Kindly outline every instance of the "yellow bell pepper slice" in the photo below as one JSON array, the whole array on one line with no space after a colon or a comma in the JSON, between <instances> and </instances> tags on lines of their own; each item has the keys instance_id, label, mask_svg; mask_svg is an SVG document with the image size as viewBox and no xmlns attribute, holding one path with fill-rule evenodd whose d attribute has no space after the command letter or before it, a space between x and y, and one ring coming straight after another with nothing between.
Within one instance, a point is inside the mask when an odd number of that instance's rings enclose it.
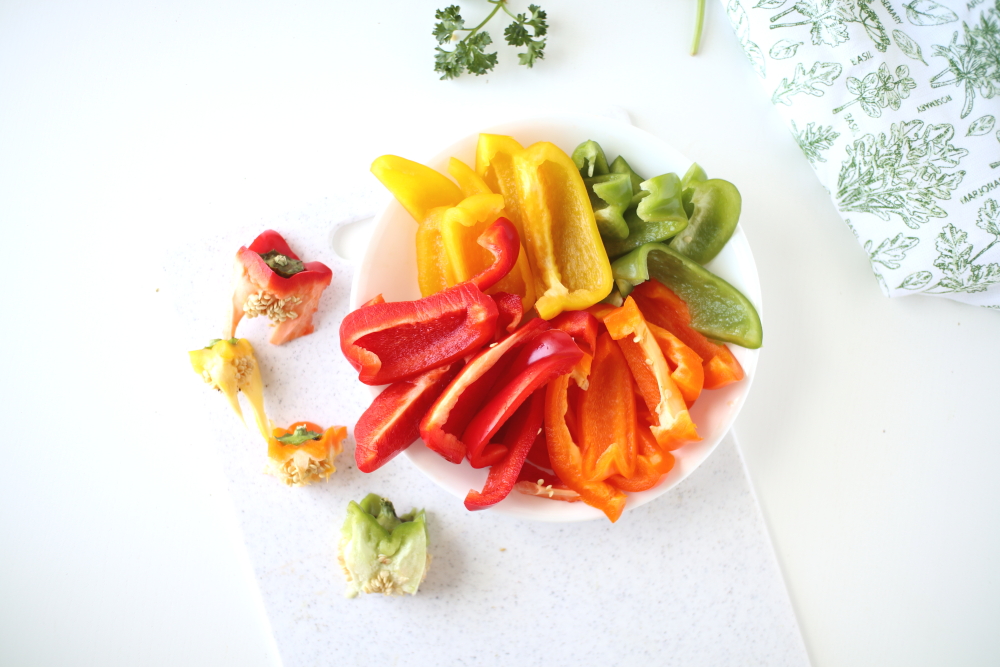
<instances>
[{"instance_id":1,"label":"yellow bell pepper slice","mask_svg":"<svg viewBox=\"0 0 1000 667\"><path fill-rule=\"evenodd\" d=\"M502 194L505 202L505 216L514 224L524 244L524 218L522 210L522 201L514 166L514 156L522 152L523 148L515 139L504 135L480 134L477 145L476 160L476 171L491 191Z\"/></svg>"},{"instance_id":2,"label":"yellow bell pepper slice","mask_svg":"<svg viewBox=\"0 0 1000 667\"><path fill-rule=\"evenodd\" d=\"M448 174L457 182L464 196L469 197L480 194L493 194L495 191L491 189L479 175L470 167L459 159L453 157L449 159Z\"/></svg>"},{"instance_id":3,"label":"yellow bell pepper slice","mask_svg":"<svg viewBox=\"0 0 1000 667\"><path fill-rule=\"evenodd\" d=\"M539 142L512 156L523 217L525 243L536 284L536 310L542 319L550 319L565 310L583 310L602 300L611 292L613 281L610 264L600 236L587 191L579 172L571 158L553 143Z\"/></svg>"},{"instance_id":4,"label":"yellow bell pepper slice","mask_svg":"<svg viewBox=\"0 0 1000 667\"><path fill-rule=\"evenodd\" d=\"M420 221L416 235L416 243L418 283L422 296L426 297L444 290L458 282L448 260L444 245L441 231L444 218L451 207L442 206L430 209L424 219Z\"/></svg>"},{"instance_id":5,"label":"yellow bell pepper slice","mask_svg":"<svg viewBox=\"0 0 1000 667\"><path fill-rule=\"evenodd\" d=\"M445 206L456 206L463 198L462 191L449 178L429 167L394 155L385 155L376 159L371 166L371 171L395 197L418 223L422 222L433 208Z\"/></svg>"}]
</instances>

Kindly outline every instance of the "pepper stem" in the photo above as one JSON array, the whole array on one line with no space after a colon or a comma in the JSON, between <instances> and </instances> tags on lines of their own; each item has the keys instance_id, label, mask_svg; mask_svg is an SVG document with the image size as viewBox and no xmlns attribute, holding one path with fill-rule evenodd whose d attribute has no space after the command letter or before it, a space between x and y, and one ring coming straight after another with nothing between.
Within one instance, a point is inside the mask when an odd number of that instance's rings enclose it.
<instances>
[{"instance_id":1,"label":"pepper stem","mask_svg":"<svg viewBox=\"0 0 1000 667\"><path fill-rule=\"evenodd\" d=\"M697 0L696 17L694 35L690 54L693 56L697 54L699 47L703 28L705 8L705 0Z\"/></svg>"}]
</instances>

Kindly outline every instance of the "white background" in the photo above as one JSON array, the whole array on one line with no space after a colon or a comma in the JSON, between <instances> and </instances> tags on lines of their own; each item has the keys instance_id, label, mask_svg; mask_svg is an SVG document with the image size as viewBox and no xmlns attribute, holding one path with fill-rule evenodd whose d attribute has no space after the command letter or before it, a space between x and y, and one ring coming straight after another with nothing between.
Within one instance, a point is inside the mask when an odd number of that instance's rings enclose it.
<instances>
[{"instance_id":1,"label":"white background","mask_svg":"<svg viewBox=\"0 0 1000 667\"><path fill-rule=\"evenodd\" d=\"M194 381L157 294L163 250L198 230L293 215L362 182L373 157L389 152L420 159L457 137L525 112L622 106L636 123L739 186L744 196L744 225L760 270L768 326L756 384L736 427L814 665L986 665L1000 663L1000 577L1000 513L998 399L997 313L930 298L889 301L881 296L863 253L773 110L716 4L710 2L702 56L686 56L695 2L544 2L552 27L546 58L532 72L514 66L510 48L499 45L501 65L489 76L440 83L431 70L434 2L273 2L69 3L0 1L0 214L7 265L0 408L7 431L0 474L0 659L3 665L273 664L275 653L211 444L185 428L190 397L177 395ZM484 9L468 4L469 19Z\"/></svg>"}]
</instances>

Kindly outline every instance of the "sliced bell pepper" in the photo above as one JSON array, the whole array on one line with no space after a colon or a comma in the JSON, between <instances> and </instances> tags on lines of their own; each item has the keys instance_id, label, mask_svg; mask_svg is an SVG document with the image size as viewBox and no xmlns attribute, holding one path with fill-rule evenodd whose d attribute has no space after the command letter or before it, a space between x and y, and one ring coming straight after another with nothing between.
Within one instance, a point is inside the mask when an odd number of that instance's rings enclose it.
<instances>
[{"instance_id":1,"label":"sliced bell pepper","mask_svg":"<svg viewBox=\"0 0 1000 667\"><path fill-rule=\"evenodd\" d=\"M449 175L457 182L464 197L470 197L474 195L494 193L482 178L476 171L462 161L452 156L449 161L448 170Z\"/></svg>"},{"instance_id":2,"label":"sliced bell pepper","mask_svg":"<svg viewBox=\"0 0 1000 667\"><path fill-rule=\"evenodd\" d=\"M334 458L343 451L343 441L348 434L345 426L335 426L325 429L311 422L296 422L286 429L274 428L268 442L268 465L267 472L290 486L303 486L329 477L336 469L333 463Z\"/></svg>"},{"instance_id":3,"label":"sliced bell pepper","mask_svg":"<svg viewBox=\"0 0 1000 667\"><path fill-rule=\"evenodd\" d=\"M539 142L513 156L513 160L523 212L524 238L536 284L536 310L543 319L550 319L565 310L583 310L609 295L613 285L610 266L596 223L586 187L573 161L555 145L547 142Z\"/></svg>"},{"instance_id":4,"label":"sliced bell pepper","mask_svg":"<svg viewBox=\"0 0 1000 667\"><path fill-rule=\"evenodd\" d=\"M381 303L358 309L345 316L340 327L341 350L347 359L360 373L359 381L371 385L386 384L415 377L430 369L449 364L474 351L493 338L498 313L496 303L471 283L463 283L440 293L414 301Z\"/></svg>"},{"instance_id":5,"label":"sliced bell pepper","mask_svg":"<svg viewBox=\"0 0 1000 667\"><path fill-rule=\"evenodd\" d=\"M585 354L593 356L596 351L596 343L600 323L594 315L587 311L565 311L549 321L553 328L563 330L571 336Z\"/></svg>"},{"instance_id":6,"label":"sliced bell pepper","mask_svg":"<svg viewBox=\"0 0 1000 667\"><path fill-rule=\"evenodd\" d=\"M527 460L522 468L514 489L522 494L569 502L577 502L582 500L581 496L567 486L554 473L540 469ZM544 444L544 435L540 435L541 440Z\"/></svg>"},{"instance_id":7,"label":"sliced bell pepper","mask_svg":"<svg viewBox=\"0 0 1000 667\"><path fill-rule=\"evenodd\" d=\"M504 368L498 362L509 352L518 348L549 327L547 321L535 319L494 345L482 350L471 358L441 394L424 416L420 424L420 434L427 447L453 463L459 464L466 455L466 447L460 437Z\"/></svg>"},{"instance_id":8,"label":"sliced bell pepper","mask_svg":"<svg viewBox=\"0 0 1000 667\"><path fill-rule=\"evenodd\" d=\"M661 448L668 450L676 449L687 442L700 440L682 394L671 378L668 365L660 348L648 327L633 299L629 297L625 301L624 305L605 317L604 321L609 333L617 342L626 359L647 406L657 420L657 424L651 427L652 432Z\"/></svg>"},{"instance_id":9,"label":"sliced bell pepper","mask_svg":"<svg viewBox=\"0 0 1000 667\"><path fill-rule=\"evenodd\" d=\"M559 330L551 330L537 334L521 348L517 355L501 375L490 392L490 397L465 428L462 436L472 468L480 468L496 464L508 454L508 447L498 444L490 444L490 439L532 393L555 377L568 373L584 354L568 334Z\"/></svg>"},{"instance_id":10,"label":"sliced bell pepper","mask_svg":"<svg viewBox=\"0 0 1000 667\"><path fill-rule=\"evenodd\" d=\"M577 492L586 503L604 512L611 522L615 522L620 516L626 502L625 493L604 482L590 482L585 479L582 472L582 456L579 446L575 443L566 419L569 405L568 395L570 388L570 379L568 375L563 375L551 380L546 389L545 435L550 459L555 473L569 488Z\"/></svg>"},{"instance_id":11,"label":"sliced bell pepper","mask_svg":"<svg viewBox=\"0 0 1000 667\"><path fill-rule=\"evenodd\" d=\"M505 425L502 441L506 451L504 458L491 466L484 488L481 492L472 490L467 494L464 505L470 510L484 509L499 502L508 496L516 483L528 453L543 427L545 400L544 389L538 389L517 409Z\"/></svg>"},{"instance_id":12,"label":"sliced bell pepper","mask_svg":"<svg viewBox=\"0 0 1000 667\"><path fill-rule=\"evenodd\" d=\"M432 208L456 206L463 198L461 190L447 177L431 168L416 162L393 155L385 155L376 159L371 166L371 171L393 195L418 223L422 222Z\"/></svg>"},{"instance_id":13,"label":"sliced bell pepper","mask_svg":"<svg viewBox=\"0 0 1000 667\"><path fill-rule=\"evenodd\" d=\"M736 228L740 217L742 200L738 189L730 182L720 179L708 179L697 183L690 194L690 203L694 210L690 217L690 223L684 231L673 238L669 245L672 249L702 265L706 264L718 254L730 239Z\"/></svg>"},{"instance_id":14,"label":"sliced bell pepper","mask_svg":"<svg viewBox=\"0 0 1000 667\"><path fill-rule=\"evenodd\" d=\"M704 389L716 389L744 378L745 373L727 346L718 344L710 340L690 326L691 318L688 308L684 301L668 288L656 280L648 280L637 287L632 294L640 310L648 321L671 332L703 359Z\"/></svg>"},{"instance_id":15,"label":"sliced bell pepper","mask_svg":"<svg viewBox=\"0 0 1000 667\"><path fill-rule=\"evenodd\" d=\"M502 196L497 194L478 194L465 198L455 206L444 209L440 224L441 238L444 261L450 265L453 280L463 282L495 263L495 256L490 250L479 243L481 237L503 213L504 201ZM513 256L516 261L519 239L515 234L516 242ZM418 256L419 262L424 260L423 256Z\"/></svg>"},{"instance_id":16,"label":"sliced bell pepper","mask_svg":"<svg viewBox=\"0 0 1000 667\"><path fill-rule=\"evenodd\" d=\"M496 327L496 335L494 340L498 341L516 330L520 324L524 314L523 306L521 298L516 295L502 292L489 295L496 303L498 311L498 317Z\"/></svg>"},{"instance_id":17,"label":"sliced bell pepper","mask_svg":"<svg viewBox=\"0 0 1000 667\"><path fill-rule=\"evenodd\" d=\"M261 315L267 316L275 327L270 339L270 343L278 345L314 332L312 318L317 309L320 296L332 280L332 271L320 262L303 262L292 251L282 236L272 229L261 233L248 247L241 247L237 253L234 268L234 290L224 332L225 339L234 337L237 326L244 316L251 318Z\"/></svg>"},{"instance_id":18,"label":"sliced bell pepper","mask_svg":"<svg viewBox=\"0 0 1000 667\"><path fill-rule=\"evenodd\" d=\"M604 332L597 339L597 348L589 379L589 388L583 394L579 410L580 430L580 446L582 454L582 474L587 481L602 481L615 474L630 478L635 470L638 447L636 429L637 425L631 373L625 357L610 335Z\"/></svg>"},{"instance_id":19,"label":"sliced bell pepper","mask_svg":"<svg viewBox=\"0 0 1000 667\"><path fill-rule=\"evenodd\" d=\"M647 326L655 339L668 362L671 378L676 384L689 408L698 398L703 388L705 376L704 372L703 361L695 352L678 338L668 331L647 320Z\"/></svg>"},{"instance_id":20,"label":"sliced bell pepper","mask_svg":"<svg viewBox=\"0 0 1000 667\"><path fill-rule=\"evenodd\" d=\"M478 238L478 244L487 250L493 257L494 261L468 280L485 292L498 283L513 269L519 253L520 245L518 234L512 223L505 218L501 217L491 224Z\"/></svg>"},{"instance_id":21,"label":"sliced bell pepper","mask_svg":"<svg viewBox=\"0 0 1000 667\"><path fill-rule=\"evenodd\" d=\"M506 135L480 134L477 145L476 156L476 171L493 193L499 193L504 196L504 215L513 222L523 241L524 237L524 216L514 164L514 157L523 151L522 146L514 139Z\"/></svg>"},{"instance_id":22,"label":"sliced bell pepper","mask_svg":"<svg viewBox=\"0 0 1000 667\"><path fill-rule=\"evenodd\" d=\"M629 206L633 197L631 180L627 174L615 174L610 173L588 178L584 178L598 227L603 238L623 240L627 238L630 230L624 217L624 213Z\"/></svg>"},{"instance_id":23,"label":"sliced bell pepper","mask_svg":"<svg viewBox=\"0 0 1000 667\"><path fill-rule=\"evenodd\" d=\"M612 269L617 286L626 297L634 287L653 278L663 284L681 297L690 309L690 326L704 335L715 339L753 349L761 347L763 334L759 315L749 299L726 281L663 243L648 243L615 260Z\"/></svg>"},{"instance_id":24,"label":"sliced bell pepper","mask_svg":"<svg viewBox=\"0 0 1000 667\"><path fill-rule=\"evenodd\" d=\"M355 458L359 470L366 473L375 471L408 447L420 437L419 428L420 421L433 403L462 367L462 361L429 370L413 379L395 382L378 395L361 416L354 430L356 443Z\"/></svg>"},{"instance_id":25,"label":"sliced bell pepper","mask_svg":"<svg viewBox=\"0 0 1000 667\"><path fill-rule=\"evenodd\" d=\"M461 282L457 279L454 270L447 257L442 234L442 228L448 207L437 207L429 210L424 218L419 222L415 239L417 258L418 284L422 297L429 297Z\"/></svg>"},{"instance_id":26,"label":"sliced bell pepper","mask_svg":"<svg viewBox=\"0 0 1000 667\"><path fill-rule=\"evenodd\" d=\"M233 411L244 421L237 394L242 392L249 400L258 430L266 440L270 438L270 423L264 409L263 384L259 367L249 340L232 338L228 340L214 339L205 348L189 352L189 358L193 369L208 385L224 394Z\"/></svg>"},{"instance_id":27,"label":"sliced bell pepper","mask_svg":"<svg viewBox=\"0 0 1000 667\"><path fill-rule=\"evenodd\" d=\"M604 175L610 173L607 158L602 148L599 143L593 140L588 140L578 145L574 150L571 157L575 165L580 172L583 178L587 178Z\"/></svg>"},{"instance_id":28,"label":"sliced bell pepper","mask_svg":"<svg viewBox=\"0 0 1000 667\"><path fill-rule=\"evenodd\" d=\"M639 424L637 429L640 446L640 452L637 458L635 471L631 476L613 475L607 479L608 483L623 491L630 492L638 492L647 490L655 486L665 474L671 470L675 462L674 456L668 451L661 451L649 427L643 424Z\"/></svg>"}]
</instances>

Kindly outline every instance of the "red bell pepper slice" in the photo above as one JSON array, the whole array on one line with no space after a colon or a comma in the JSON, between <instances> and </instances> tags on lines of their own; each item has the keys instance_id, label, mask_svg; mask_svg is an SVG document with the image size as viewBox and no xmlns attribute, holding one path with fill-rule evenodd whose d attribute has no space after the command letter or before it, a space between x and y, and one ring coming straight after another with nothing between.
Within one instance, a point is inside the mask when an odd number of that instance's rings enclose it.
<instances>
[{"instance_id":1,"label":"red bell pepper slice","mask_svg":"<svg viewBox=\"0 0 1000 667\"><path fill-rule=\"evenodd\" d=\"M562 330L569 334L580 347L584 353L593 356L595 355L597 336L600 323L594 315L587 311L564 311L550 321L552 328Z\"/></svg>"},{"instance_id":2,"label":"red bell pepper slice","mask_svg":"<svg viewBox=\"0 0 1000 667\"><path fill-rule=\"evenodd\" d=\"M463 283L428 297L413 301L378 303L360 308L350 313L343 319L340 329L341 350L349 362L359 371L359 381L371 385L381 385L412 378L430 369L449 364L476 350L493 337L498 313L495 302L472 283Z\"/></svg>"},{"instance_id":3,"label":"red bell pepper slice","mask_svg":"<svg viewBox=\"0 0 1000 667\"><path fill-rule=\"evenodd\" d=\"M524 314L524 309L521 297L517 295L504 292L499 292L494 294L490 295L496 304L498 311L498 315L495 340L499 340L509 334L514 332L520 324Z\"/></svg>"},{"instance_id":4,"label":"red bell pepper slice","mask_svg":"<svg viewBox=\"0 0 1000 667\"><path fill-rule=\"evenodd\" d=\"M469 280L484 292L497 283L507 275L515 265L520 251L520 239L515 227L507 218L499 218L479 236L476 242L494 254L494 263Z\"/></svg>"},{"instance_id":5,"label":"red bell pepper slice","mask_svg":"<svg viewBox=\"0 0 1000 667\"><path fill-rule=\"evenodd\" d=\"M471 358L429 409L420 424L420 435L428 447L452 463L460 463L466 455L466 446L459 437L493 386L496 379L505 368L497 363L509 352L516 349L550 326L547 321L535 319L494 345L481 351Z\"/></svg>"},{"instance_id":6,"label":"red bell pepper slice","mask_svg":"<svg viewBox=\"0 0 1000 667\"><path fill-rule=\"evenodd\" d=\"M546 391L545 434L550 458L554 471L567 486L578 493L587 504L599 509L613 522L617 521L623 511L626 501L625 493L604 482L590 482L584 479L582 472L582 457L579 447L574 441L566 420L569 405L568 396L570 385L570 376L562 375L549 382Z\"/></svg>"},{"instance_id":7,"label":"red bell pepper slice","mask_svg":"<svg viewBox=\"0 0 1000 667\"><path fill-rule=\"evenodd\" d=\"M462 437L471 465L476 469L496 464L507 455L508 448L503 445L489 443L490 439L532 393L555 377L569 373L584 354L569 335L563 331L553 329L539 334L524 346L491 391L492 396L465 428Z\"/></svg>"},{"instance_id":8,"label":"red bell pepper slice","mask_svg":"<svg viewBox=\"0 0 1000 667\"><path fill-rule=\"evenodd\" d=\"M540 389L534 392L516 411L504 426L504 431L502 440L506 449L506 456L491 467L482 493L471 489L464 502L468 510L480 510L491 506L506 498L514 487L529 451L542 429L544 418L545 397L544 390Z\"/></svg>"},{"instance_id":9,"label":"red bell pepper slice","mask_svg":"<svg viewBox=\"0 0 1000 667\"><path fill-rule=\"evenodd\" d=\"M354 430L356 442L355 459L359 470L366 473L373 472L393 458L419 438L419 423L428 409L458 372L463 364L459 362L432 369L412 379L395 382L378 395L361 416Z\"/></svg>"},{"instance_id":10,"label":"red bell pepper slice","mask_svg":"<svg viewBox=\"0 0 1000 667\"><path fill-rule=\"evenodd\" d=\"M603 333L597 340L597 349L589 379L589 388L582 395L578 413L580 428L579 438L582 455L582 474L589 481L602 481L615 474L630 478L635 469L638 446L636 428L636 414L632 375L624 355L608 333Z\"/></svg>"},{"instance_id":11,"label":"red bell pepper slice","mask_svg":"<svg viewBox=\"0 0 1000 667\"><path fill-rule=\"evenodd\" d=\"M648 280L636 287L631 294L645 317L648 321L669 331L695 352L703 361L705 389L715 389L743 379L745 373L727 346L715 343L690 327L691 318L687 304L671 290L656 280Z\"/></svg>"},{"instance_id":12,"label":"red bell pepper slice","mask_svg":"<svg viewBox=\"0 0 1000 667\"><path fill-rule=\"evenodd\" d=\"M312 319L323 291L332 281L332 271L321 262L301 262L280 234L272 230L265 230L247 247L241 247L237 253L234 266L234 290L223 338L233 338L239 323L243 317L268 316L276 326L270 338L270 343L279 345L315 331ZM263 256L273 252L289 267L288 277L270 267Z\"/></svg>"}]
</instances>

